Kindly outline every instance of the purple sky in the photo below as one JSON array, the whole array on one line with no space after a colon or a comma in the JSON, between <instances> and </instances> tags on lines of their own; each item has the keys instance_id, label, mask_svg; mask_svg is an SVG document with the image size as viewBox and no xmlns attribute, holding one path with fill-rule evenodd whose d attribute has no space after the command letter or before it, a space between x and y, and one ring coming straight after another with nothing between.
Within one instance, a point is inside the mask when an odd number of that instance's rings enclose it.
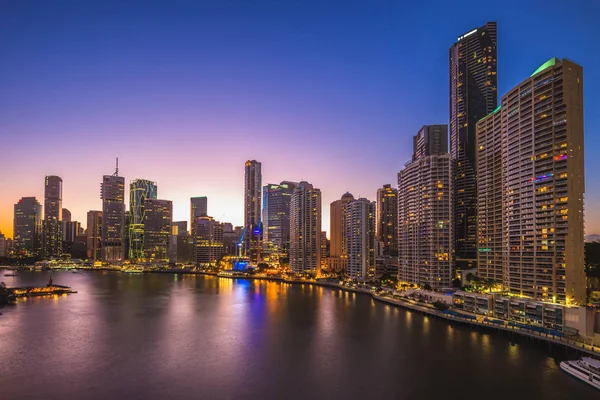
<instances>
[{"instance_id":1,"label":"purple sky","mask_svg":"<svg viewBox=\"0 0 600 400\"><path fill-rule=\"evenodd\" d=\"M504 94L552 56L569 58L584 66L587 189L586 196L586 233L600 232L600 213L594 205L600 203L600 189L590 172L600 167L595 155L599 151L600 101L592 95L600 91L600 49L597 43L594 16L600 15L600 3L591 1L553 2L510 2L462 7L416 2L229 1L217 2L57 2L7 0L2 3L0 15L0 88L0 158L4 170L0 178L0 230L12 236L13 205L21 196L36 196L43 203L44 175L60 175L64 182L63 205L84 225L87 210L101 210L100 185L103 174L113 174L115 156L120 158L120 173L128 182L138 177L157 181L159 198L174 200L174 220L189 219L189 197L208 195L208 211L213 217L241 225L243 214L242 206L244 161L252 158L262 162L263 184L305 179L323 191L323 229L329 228L329 203L347 192L374 200L377 188L386 183L396 184L396 175L411 154L412 137L423 124L448 123L448 49L458 36L492 19L499 22L499 95Z\"/></svg>"}]
</instances>

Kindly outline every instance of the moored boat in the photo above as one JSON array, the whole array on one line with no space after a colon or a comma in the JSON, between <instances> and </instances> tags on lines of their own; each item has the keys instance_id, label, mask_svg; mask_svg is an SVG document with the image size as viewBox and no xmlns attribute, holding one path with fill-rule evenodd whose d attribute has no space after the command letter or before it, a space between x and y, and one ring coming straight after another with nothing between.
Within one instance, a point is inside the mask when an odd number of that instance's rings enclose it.
<instances>
[{"instance_id":1,"label":"moored boat","mask_svg":"<svg viewBox=\"0 0 600 400\"><path fill-rule=\"evenodd\" d=\"M600 361L594 359L590 357L582 357L582 360L568 361L564 361L560 363L560 368L564 371L598 389L600 389Z\"/></svg>"}]
</instances>

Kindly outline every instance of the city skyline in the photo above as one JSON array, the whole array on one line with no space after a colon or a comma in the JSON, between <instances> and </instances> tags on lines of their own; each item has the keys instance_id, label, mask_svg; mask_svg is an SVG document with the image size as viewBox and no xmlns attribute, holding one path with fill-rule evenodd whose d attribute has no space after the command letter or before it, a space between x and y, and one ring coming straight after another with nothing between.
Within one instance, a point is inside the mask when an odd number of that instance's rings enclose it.
<instances>
[{"instance_id":1,"label":"city skyline","mask_svg":"<svg viewBox=\"0 0 600 400\"><path fill-rule=\"evenodd\" d=\"M271 11L294 25L288 29L273 22L246 43L258 51L250 69L229 68L222 76L209 67L209 75L220 83L211 85L205 81L207 71L193 75L186 69L180 79L173 81L154 67L144 66L146 73L129 85L125 80L131 70L156 52L138 52L136 60L125 57L124 46L117 46L112 55L116 63L106 76L100 73L102 64L92 52L82 55L89 63L79 67L80 79L70 80L63 101L52 105L48 100L67 78L54 65L70 62L85 41L72 39L74 49L65 48L64 60L55 60L47 50L40 53L42 63L52 66L50 75L26 82L37 60L20 53L13 43L6 48L11 59L1 80L12 102L3 102L1 133L10 150L3 154L3 161L20 166L3 177L0 198L0 231L13 238L13 205L23 196L43 200L43 177L51 174L63 178L63 206L71 211L73 221L85 221L88 210L101 210L97 184L113 167L114 157L121 157L121 176L125 177L125 199L129 198L129 183L140 176L151 179L161 186L161 198L173 200L173 220L188 220L189 197L204 196L211 198L208 214L237 225L243 225L243 179L237 166L250 158L262 161L264 182L296 181L307 180L322 189L324 206L348 193L374 200L379 186L395 183L395 176L410 157L409 139L423 123L448 124L448 91L447 50L459 36L490 21L498 21L498 94L499 98L552 56L572 58L585 68L597 64L591 35L586 35L592 24L565 25L558 28L561 35L552 42L532 45L519 40L544 28L548 15L533 16L527 25L511 19L518 13L502 7L481 9L451 22L443 21L434 32L424 32L421 39L439 67L425 66L423 51L403 45L423 10L390 6L375 7L365 16L364 42L343 36L360 11L354 6L342 9L336 28L326 28L323 23L333 10L325 7L323 15L307 15L307 10L276 8ZM83 6L42 21L35 29L13 25L23 19L23 10L14 4L6 11L12 22L5 27L7 35L21 35L15 42L25 46L42 32L86 14ZM325 48L309 40L301 53L286 52L278 65L261 44L269 48L282 43L297 44L297 14L316 23L313 33L331 37L332 45ZM127 116L117 109L113 115L105 115L107 103L116 99L96 84L81 83L85 77L96 78L118 93L136 88L147 98L126 97L114 106L123 107L133 101L142 103ZM599 73L593 68L586 68L585 131L594 132L600 124L600 117L593 114L598 102L592 95L599 87ZM586 190L586 234L600 233L600 213L593 205L600 202L600 188L588 179ZM297 69L313 65L313 58L337 49L338 61L328 57L322 68L310 73L323 88L310 86L317 95L298 89L310 80ZM593 155L600 147L593 135L586 135L587 171L597 168ZM237 51L230 40L242 34L236 29L228 36L214 26L227 53L224 63ZM190 111L214 98L221 107L206 109L217 117L192 118ZM558 7L549 16L568 15L585 22L593 13ZM167 22L150 9L142 13L140 23L145 33L154 19ZM89 40L94 32L68 23L58 40L65 41L64 35L82 30L82 37ZM147 163L148 158L166 150L170 153L168 169L163 163ZM280 72L269 85L258 71L261 65ZM182 87L186 82L196 89L209 88L207 97L196 97ZM180 43L182 32L158 29L168 40ZM266 38L265 29L275 29L283 35L279 40ZM323 207L323 229L329 233L329 207ZM97 90L90 101L78 96L84 88ZM448 9L444 5L432 11L431 18L440 19ZM47 152L47 148L68 150L70 158ZM199 141L209 144L200 157L194 145ZM80 116L73 116L71 102L80 102ZM148 82L146 74L158 74L159 83ZM158 101L154 89L165 91L165 101ZM25 143L35 142L33 152L24 153ZM300 96L292 102L282 100L295 91ZM277 135L283 138L279 143L263 146ZM349 151L361 150L360 157L347 157ZM217 158L225 160L218 169L212 168ZM117 32L126 35L125 25L118 25ZM249 104L264 98L264 107ZM311 96L324 96L328 106ZM36 161L25 165L27 153ZM524 4L520 13L536 7ZM402 65L412 56L415 65ZM204 44L214 54L219 54L215 47ZM340 144L342 133L351 140ZM386 140L386 146L376 146L376 141ZM244 61L249 55L242 50L240 56ZM118 38L108 36L106 45ZM177 69L177 65L167 63L166 67ZM35 102L29 97L40 94ZM230 77L230 85L221 80ZM248 18L243 23L254 26ZM34 12L33 19L43 17ZM17 66L30 66L20 71Z\"/></svg>"}]
</instances>

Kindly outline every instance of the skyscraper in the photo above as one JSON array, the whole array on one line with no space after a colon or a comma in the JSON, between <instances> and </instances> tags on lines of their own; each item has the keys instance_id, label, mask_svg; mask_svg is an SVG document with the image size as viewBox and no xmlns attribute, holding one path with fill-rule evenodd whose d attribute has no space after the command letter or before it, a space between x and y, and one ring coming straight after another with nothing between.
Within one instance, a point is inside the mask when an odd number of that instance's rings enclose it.
<instances>
[{"instance_id":1,"label":"skyscraper","mask_svg":"<svg viewBox=\"0 0 600 400\"><path fill-rule=\"evenodd\" d=\"M194 230L194 226L195 228L194 222L197 217L208 216L207 209L207 196L202 196L200 197L194 197L190 198L190 231L193 236Z\"/></svg>"},{"instance_id":2,"label":"skyscraper","mask_svg":"<svg viewBox=\"0 0 600 400\"><path fill-rule=\"evenodd\" d=\"M196 264L201 265L213 264L223 255L223 225L209 216L203 216L201 217L195 217L194 226L195 224L193 241L194 245L194 260Z\"/></svg>"},{"instance_id":3,"label":"skyscraper","mask_svg":"<svg viewBox=\"0 0 600 400\"><path fill-rule=\"evenodd\" d=\"M42 207L38 200L34 197L22 197L14 206L14 222L13 226L14 246L15 255L27 257L32 256L39 255L41 250L42 216Z\"/></svg>"},{"instance_id":4,"label":"skyscraper","mask_svg":"<svg viewBox=\"0 0 600 400\"><path fill-rule=\"evenodd\" d=\"M311 273L320 274L321 251L321 191L308 183L302 180L294 190L291 200L290 219L290 266L292 270L297 273Z\"/></svg>"},{"instance_id":5,"label":"skyscraper","mask_svg":"<svg viewBox=\"0 0 600 400\"><path fill-rule=\"evenodd\" d=\"M188 234L187 225L188 225L187 221L175 221L174 220L173 225L174 231L173 229L174 234L179 235L184 235Z\"/></svg>"},{"instance_id":6,"label":"skyscraper","mask_svg":"<svg viewBox=\"0 0 600 400\"><path fill-rule=\"evenodd\" d=\"M71 212L67 209L62 207L61 231L63 236L62 238L63 242L67 242L67 224L72 221L71 220L72 216L71 217Z\"/></svg>"},{"instance_id":7,"label":"skyscraper","mask_svg":"<svg viewBox=\"0 0 600 400\"><path fill-rule=\"evenodd\" d=\"M340 199L335 201L330 204L330 257L337 257L346 256L346 217L345 213L347 204L354 200L354 196L347 191Z\"/></svg>"},{"instance_id":8,"label":"skyscraper","mask_svg":"<svg viewBox=\"0 0 600 400\"><path fill-rule=\"evenodd\" d=\"M261 163L254 160L248 160L245 164L244 210L244 221L245 225L244 246L245 254L250 258L251 262L255 262L259 261L260 255L260 242L262 234L261 209L261 190L262 186Z\"/></svg>"},{"instance_id":9,"label":"skyscraper","mask_svg":"<svg viewBox=\"0 0 600 400\"><path fill-rule=\"evenodd\" d=\"M145 206L145 201L150 200L157 199L157 186L155 182L144 179L135 179L130 184L130 219L128 227L128 231L129 246L128 250L130 259L135 260L145 258L144 236Z\"/></svg>"},{"instance_id":10,"label":"skyscraper","mask_svg":"<svg viewBox=\"0 0 600 400\"><path fill-rule=\"evenodd\" d=\"M7 257L8 253L7 244L7 240L5 236L1 231L0 233L0 257Z\"/></svg>"},{"instance_id":11,"label":"skyscraper","mask_svg":"<svg viewBox=\"0 0 600 400\"><path fill-rule=\"evenodd\" d=\"M101 196L103 208L102 213L102 259L109 262L122 261L125 257L125 226L124 177L118 176L118 163L117 168L113 175L104 175L101 187Z\"/></svg>"},{"instance_id":12,"label":"skyscraper","mask_svg":"<svg viewBox=\"0 0 600 400\"><path fill-rule=\"evenodd\" d=\"M377 239L382 243L383 249L383 255L388 256L397 256L397 247L398 243L397 236L398 191L389 184L387 184L377 190L376 222L375 226Z\"/></svg>"},{"instance_id":13,"label":"skyscraper","mask_svg":"<svg viewBox=\"0 0 600 400\"><path fill-rule=\"evenodd\" d=\"M88 211L87 216L87 227L86 231L87 243L87 258L94 261L101 259L101 253L102 221L102 211Z\"/></svg>"},{"instance_id":14,"label":"skyscraper","mask_svg":"<svg viewBox=\"0 0 600 400\"><path fill-rule=\"evenodd\" d=\"M162 200L145 198L144 202L143 221L143 257L145 261L154 262L169 262L170 256L169 249L172 230L172 202L168 200Z\"/></svg>"},{"instance_id":15,"label":"skyscraper","mask_svg":"<svg viewBox=\"0 0 600 400\"><path fill-rule=\"evenodd\" d=\"M274 252L284 256L288 254L290 237L290 209L291 197L295 188L298 183L285 181L278 184L268 184L263 187L263 211L262 213L264 221L263 232L263 244Z\"/></svg>"},{"instance_id":16,"label":"skyscraper","mask_svg":"<svg viewBox=\"0 0 600 400\"><path fill-rule=\"evenodd\" d=\"M57 176L46 176L45 181L44 210L43 233L43 256L47 258L60 256L62 249L62 234L61 230L62 212L62 179Z\"/></svg>"},{"instance_id":17,"label":"skyscraper","mask_svg":"<svg viewBox=\"0 0 600 400\"><path fill-rule=\"evenodd\" d=\"M453 161L454 199L453 210L454 216L455 260L457 269L465 269L475 266L477 258L476 244L477 240L476 216L477 200L475 131L477 121L492 112L497 106L497 27L495 22L488 22L483 26L472 30L460 36L449 50L450 78L450 150Z\"/></svg>"},{"instance_id":18,"label":"skyscraper","mask_svg":"<svg viewBox=\"0 0 600 400\"><path fill-rule=\"evenodd\" d=\"M502 283L504 289L513 294L545 300L585 303L583 204L584 189L583 82L583 68L569 60L553 58L538 68L531 76L504 95L501 106L477 124L478 143L477 168L480 185L478 193L478 275Z\"/></svg>"},{"instance_id":19,"label":"skyscraper","mask_svg":"<svg viewBox=\"0 0 600 400\"><path fill-rule=\"evenodd\" d=\"M375 203L364 198L360 198L351 202L346 206L347 248L347 273L351 278L361 280L366 280L374 278L375 274L375 214L376 208Z\"/></svg>"},{"instance_id":20,"label":"skyscraper","mask_svg":"<svg viewBox=\"0 0 600 400\"><path fill-rule=\"evenodd\" d=\"M435 289L450 287L452 275L452 201L451 156L441 148L439 153L422 156L415 153L412 159L398 175L398 277L399 281L430 286Z\"/></svg>"}]
</instances>

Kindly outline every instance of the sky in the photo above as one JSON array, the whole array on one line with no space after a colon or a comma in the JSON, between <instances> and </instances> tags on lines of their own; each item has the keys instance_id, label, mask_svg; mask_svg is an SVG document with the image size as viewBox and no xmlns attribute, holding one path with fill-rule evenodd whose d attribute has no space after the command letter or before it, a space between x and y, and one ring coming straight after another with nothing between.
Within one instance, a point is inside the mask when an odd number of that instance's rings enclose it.
<instances>
[{"instance_id":1,"label":"sky","mask_svg":"<svg viewBox=\"0 0 600 400\"><path fill-rule=\"evenodd\" d=\"M396 185L398 173L412 153L412 137L424 124L447 124L449 117L448 49L459 36L488 21L498 21L498 91L500 96L527 78L537 67L552 57L569 58L584 67L586 198L586 234L600 233L600 186L592 172L600 168L600 97L600 46L596 26L600 8L599 0L478 2L260 0L166 1L44 1L2 0L0 8L0 231L12 237L13 205L23 196L36 196L43 204L44 176L57 175L63 178L63 206L85 227L87 210L101 210L100 181L115 170L115 158L119 156L119 173L128 182L139 177L157 182L158 198L173 200L174 220L189 220L189 197L208 196L208 215L241 226L243 219L244 162L250 158L262 162L263 184L305 180L322 190L323 230L329 230L329 204L346 192L375 201L376 190L384 184Z\"/></svg>"}]
</instances>

